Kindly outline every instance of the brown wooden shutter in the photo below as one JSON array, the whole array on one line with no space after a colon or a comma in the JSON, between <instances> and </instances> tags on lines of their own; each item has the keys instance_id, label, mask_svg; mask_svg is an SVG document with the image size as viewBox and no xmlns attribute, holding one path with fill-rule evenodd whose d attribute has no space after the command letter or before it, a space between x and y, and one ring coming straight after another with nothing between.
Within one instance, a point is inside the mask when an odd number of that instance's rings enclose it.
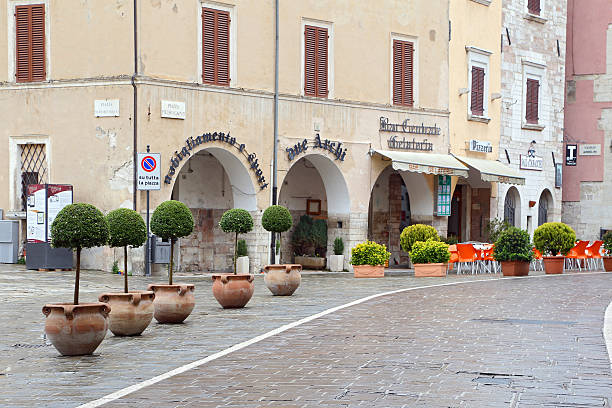
<instances>
[{"instance_id":1,"label":"brown wooden shutter","mask_svg":"<svg viewBox=\"0 0 612 408\"><path fill-rule=\"evenodd\" d=\"M530 124L537 124L539 119L538 115L539 95L539 81L532 79L527 79L526 94L526 122Z\"/></svg>"},{"instance_id":2,"label":"brown wooden shutter","mask_svg":"<svg viewBox=\"0 0 612 408\"><path fill-rule=\"evenodd\" d=\"M207 8L203 8L202 17L202 79L204 83L228 86L230 83L230 24L229 12L225 11Z\"/></svg>"},{"instance_id":3,"label":"brown wooden shutter","mask_svg":"<svg viewBox=\"0 0 612 408\"><path fill-rule=\"evenodd\" d=\"M16 78L17 82L24 82L43 81L46 79L45 30L45 7L43 3L38 5L18 6L15 9L16 45Z\"/></svg>"},{"instance_id":4,"label":"brown wooden shutter","mask_svg":"<svg viewBox=\"0 0 612 408\"><path fill-rule=\"evenodd\" d=\"M412 43L398 40L394 40L393 45L393 103L399 105L412 106L414 101L413 84L413 57L414 51Z\"/></svg>"},{"instance_id":5,"label":"brown wooden shutter","mask_svg":"<svg viewBox=\"0 0 612 408\"><path fill-rule=\"evenodd\" d=\"M317 69L316 92L317 97L328 97L328 31L324 28L317 27L316 44Z\"/></svg>"},{"instance_id":6,"label":"brown wooden shutter","mask_svg":"<svg viewBox=\"0 0 612 408\"><path fill-rule=\"evenodd\" d=\"M540 5L540 0L528 0L528 9L529 13L537 15L539 15L541 10Z\"/></svg>"},{"instance_id":7,"label":"brown wooden shutter","mask_svg":"<svg viewBox=\"0 0 612 408\"><path fill-rule=\"evenodd\" d=\"M472 67L471 99L471 111L472 115L480 116L484 116L484 77L485 75L484 68L478 67Z\"/></svg>"},{"instance_id":8,"label":"brown wooden shutter","mask_svg":"<svg viewBox=\"0 0 612 408\"><path fill-rule=\"evenodd\" d=\"M304 92L306 96L328 97L328 30L325 28L310 26L305 26L304 39L304 48L305 52L304 59Z\"/></svg>"}]
</instances>

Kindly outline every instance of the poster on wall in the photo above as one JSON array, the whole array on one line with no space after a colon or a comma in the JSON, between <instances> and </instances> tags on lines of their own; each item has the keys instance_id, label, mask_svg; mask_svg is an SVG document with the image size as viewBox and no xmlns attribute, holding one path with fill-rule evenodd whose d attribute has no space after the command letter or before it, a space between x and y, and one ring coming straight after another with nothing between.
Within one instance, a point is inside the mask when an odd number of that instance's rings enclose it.
<instances>
[{"instance_id":1,"label":"poster on wall","mask_svg":"<svg viewBox=\"0 0 612 408\"><path fill-rule=\"evenodd\" d=\"M436 202L436 216L451 216L451 177L447 175L437 175L437 189L436 193L437 197Z\"/></svg>"},{"instance_id":2,"label":"poster on wall","mask_svg":"<svg viewBox=\"0 0 612 408\"><path fill-rule=\"evenodd\" d=\"M46 238L46 189L44 184L32 184L27 186L27 207L26 216L27 230L26 234L27 242L32 243L38 243L45 242Z\"/></svg>"},{"instance_id":3,"label":"poster on wall","mask_svg":"<svg viewBox=\"0 0 612 408\"><path fill-rule=\"evenodd\" d=\"M73 202L73 187L70 185L48 185L47 190L47 240L51 242L51 226L57 215L63 208Z\"/></svg>"}]
</instances>

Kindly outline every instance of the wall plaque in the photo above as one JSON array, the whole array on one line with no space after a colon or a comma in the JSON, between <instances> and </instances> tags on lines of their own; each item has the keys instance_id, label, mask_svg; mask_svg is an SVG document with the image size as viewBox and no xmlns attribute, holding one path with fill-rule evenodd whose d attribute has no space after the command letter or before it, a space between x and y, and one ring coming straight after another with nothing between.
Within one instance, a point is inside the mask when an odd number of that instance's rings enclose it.
<instances>
[{"instance_id":1,"label":"wall plaque","mask_svg":"<svg viewBox=\"0 0 612 408\"><path fill-rule=\"evenodd\" d=\"M120 117L120 105L118 99L107 99L105 100L94 100L94 113L95 117Z\"/></svg>"},{"instance_id":2,"label":"wall plaque","mask_svg":"<svg viewBox=\"0 0 612 408\"><path fill-rule=\"evenodd\" d=\"M601 155L601 144L580 144L579 147L579 155L590 156L597 156Z\"/></svg>"},{"instance_id":3,"label":"wall plaque","mask_svg":"<svg viewBox=\"0 0 612 408\"><path fill-rule=\"evenodd\" d=\"M168 101L162 100L161 103L161 118L183 119L187 118L186 117L186 106L185 102Z\"/></svg>"}]
</instances>

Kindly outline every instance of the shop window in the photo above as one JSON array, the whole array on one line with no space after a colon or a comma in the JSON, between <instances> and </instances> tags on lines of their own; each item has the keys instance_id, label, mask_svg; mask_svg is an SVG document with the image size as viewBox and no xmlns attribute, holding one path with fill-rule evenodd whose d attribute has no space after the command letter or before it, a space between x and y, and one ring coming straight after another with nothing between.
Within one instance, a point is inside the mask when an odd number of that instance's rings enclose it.
<instances>
[{"instance_id":1,"label":"shop window","mask_svg":"<svg viewBox=\"0 0 612 408\"><path fill-rule=\"evenodd\" d=\"M325 98L329 96L328 77L328 41L329 39L328 28L311 25L304 25L304 95Z\"/></svg>"},{"instance_id":2,"label":"shop window","mask_svg":"<svg viewBox=\"0 0 612 408\"><path fill-rule=\"evenodd\" d=\"M20 145L21 151L21 193L20 197L21 203L21 209L25 212L27 203L27 187L31 184L39 184L47 182L47 173L46 150L45 144L25 144Z\"/></svg>"},{"instance_id":3,"label":"shop window","mask_svg":"<svg viewBox=\"0 0 612 408\"><path fill-rule=\"evenodd\" d=\"M412 42L393 39L393 105L414 106L414 43Z\"/></svg>"},{"instance_id":4,"label":"shop window","mask_svg":"<svg viewBox=\"0 0 612 408\"><path fill-rule=\"evenodd\" d=\"M32 5L21 5L15 7L15 77L17 82L33 82L46 80L46 47L45 24L45 4L36 4Z\"/></svg>"},{"instance_id":5,"label":"shop window","mask_svg":"<svg viewBox=\"0 0 612 408\"><path fill-rule=\"evenodd\" d=\"M230 86L230 12L225 10L221 10L205 7L202 10L202 77L203 83L217 85Z\"/></svg>"}]
</instances>

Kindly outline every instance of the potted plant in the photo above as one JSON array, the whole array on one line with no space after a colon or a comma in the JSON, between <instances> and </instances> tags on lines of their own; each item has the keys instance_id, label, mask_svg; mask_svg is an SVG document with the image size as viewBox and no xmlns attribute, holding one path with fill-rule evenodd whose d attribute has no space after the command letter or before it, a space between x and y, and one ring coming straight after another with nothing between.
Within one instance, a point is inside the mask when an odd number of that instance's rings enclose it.
<instances>
[{"instance_id":1,"label":"potted plant","mask_svg":"<svg viewBox=\"0 0 612 408\"><path fill-rule=\"evenodd\" d=\"M400 235L400 246L403 251L410 253L415 242L424 242L430 239L437 241L440 239L437 230L433 226L421 224L415 224L404 228ZM413 262L411 258L411 262Z\"/></svg>"},{"instance_id":2,"label":"potted plant","mask_svg":"<svg viewBox=\"0 0 612 408\"><path fill-rule=\"evenodd\" d=\"M247 272L246 274L237 274L236 266L238 242L238 235L244 233L250 232L253 228L253 219L250 213L243 209L230 209L223 214L219 223L221 230L227 233L234 233L235 235L233 274L213 274L212 278L213 282L212 290L214 296L223 308L241 308L245 306L252 297L254 290L253 276Z\"/></svg>"},{"instance_id":3,"label":"potted plant","mask_svg":"<svg viewBox=\"0 0 612 408\"><path fill-rule=\"evenodd\" d=\"M325 221L320 219L314 220L309 215L303 215L295 228L292 237L292 245L295 255L295 263L302 265L304 269L310 269L321 270L325 268L325 255L327 244L327 226Z\"/></svg>"},{"instance_id":4,"label":"potted plant","mask_svg":"<svg viewBox=\"0 0 612 408\"><path fill-rule=\"evenodd\" d=\"M240 274L249 274L249 262L248 251L246 241L241 239L242 240L238 240L237 245L236 253L237 259L236 263L237 273Z\"/></svg>"},{"instance_id":5,"label":"potted plant","mask_svg":"<svg viewBox=\"0 0 612 408\"><path fill-rule=\"evenodd\" d=\"M447 264L450 258L450 253L448 249L448 244L433 239L429 239L426 241L417 241L412 246L412 250L410 253L410 258L413 263L416 277L442 277L446 276Z\"/></svg>"},{"instance_id":6,"label":"potted plant","mask_svg":"<svg viewBox=\"0 0 612 408\"><path fill-rule=\"evenodd\" d=\"M351 263L353 266L355 278L358 278L384 277L384 263L389 259L390 255L385 246L372 241L366 241L355 246L351 251Z\"/></svg>"},{"instance_id":7,"label":"potted plant","mask_svg":"<svg viewBox=\"0 0 612 408\"><path fill-rule=\"evenodd\" d=\"M574 246L576 241L576 235L572 228L565 224L560 222L551 222L540 225L534 232L534 245L542 254L544 267L546 274L559 274L563 273L565 256Z\"/></svg>"},{"instance_id":8,"label":"potted plant","mask_svg":"<svg viewBox=\"0 0 612 408\"><path fill-rule=\"evenodd\" d=\"M343 241L341 237L336 237L334 241L334 255L330 255L330 270L335 272L339 271L343 271L344 267L344 245Z\"/></svg>"},{"instance_id":9,"label":"potted plant","mask_svg":"<svg viewBox=\"0 0 612 408\"><path fill-rule=\"evenodd\" d=\"M111 307L105 303L79 303L79 288L81 253L82 249L106 245L108 238L108 224L102 213L92 205L83 203L69 204L58 213L51 226L51 246L69 248L76 251L76 270L73 303L64 303L46 304L42 310L46 317L45 326L45 332L50 341L61 354L67 356L92 354L104 338L108 327L108 315Z\"/></svg>"},{"instance_id":10,"label":"potted plant","mask_svg":"<svg viewBox=\"0 0 612 408\"><path fill-rule=\"evenodd\" d=\"M125 208L120 208L110 212L106 217L109 228L109 247L123 247L124 257L124 291L119 293L111 292L101 294L98 299L102 302L107 303L111 306L111 312L109 316L109 328L115 336L129 336L140 335L149 325L153 317L154 308L153 303L155 296L154 291L128 291L128 246L135 248L142 246L145 242L147 237L146 226L142 218L136 211Z\"/></svg>"},{"instance_id":11,"label":"potted plant","mask_svg":"<svg viewBox=\"0 0 612 408\"><path fill-rule=\"evenodd\" d=\"M273 295L280 296L291 296L299 286L301 282L301 275L302 265L297 264L284 264L266 265L264 268L264 282ZM262 225L265 230L279 235L276 244L278 250L279 262L281 258L281 234L289 230L293 223L291 215L287 208L279 205L274 205L267 208L262 215Z\"/></svg>"},{"instance_id":12,"label":"potted plant","mask_svg":"<svg viewBox=\"0 0 612 408\"><path fill-rule=\"evenodd\" d=\"M174 257L174 246L179 238L189 235L193 231L194 223L192 213L186 205L178 201L170 200L160 204L152 214L150 226L152 232L159 237L170 241L170 256L168 272L168 284L148 284L148 290L152 290L155 294L154 305L154 317L160 323L181 323L189 316L195 305L194 284L174 284L173 279Z\"/></svg>"},{"instance_id":13,"label":"potted plant","mask_svg":"<svg viewBox=\"0 0 612 408\"><path fill-rule=\"evenodd\" d=\"M608 272L612 272L612 231L609 231L604 234L603 239L603 244L605 256L603 258L604 270Z\"/></svg>"},{"instance_id":14,"label":"potted plant","mask_svg":"<svg viewBox=\"0 0 612 408\"><path fill-rule=\"evenodd\" d=\"M529 265L533 257L533 252L529 234L525 231L515 227L510 227L501 231L495 244L493 256L496 261L501 262L502 274L505 276L526 276L529 272Z\"/></svg>"}]
</instances>

